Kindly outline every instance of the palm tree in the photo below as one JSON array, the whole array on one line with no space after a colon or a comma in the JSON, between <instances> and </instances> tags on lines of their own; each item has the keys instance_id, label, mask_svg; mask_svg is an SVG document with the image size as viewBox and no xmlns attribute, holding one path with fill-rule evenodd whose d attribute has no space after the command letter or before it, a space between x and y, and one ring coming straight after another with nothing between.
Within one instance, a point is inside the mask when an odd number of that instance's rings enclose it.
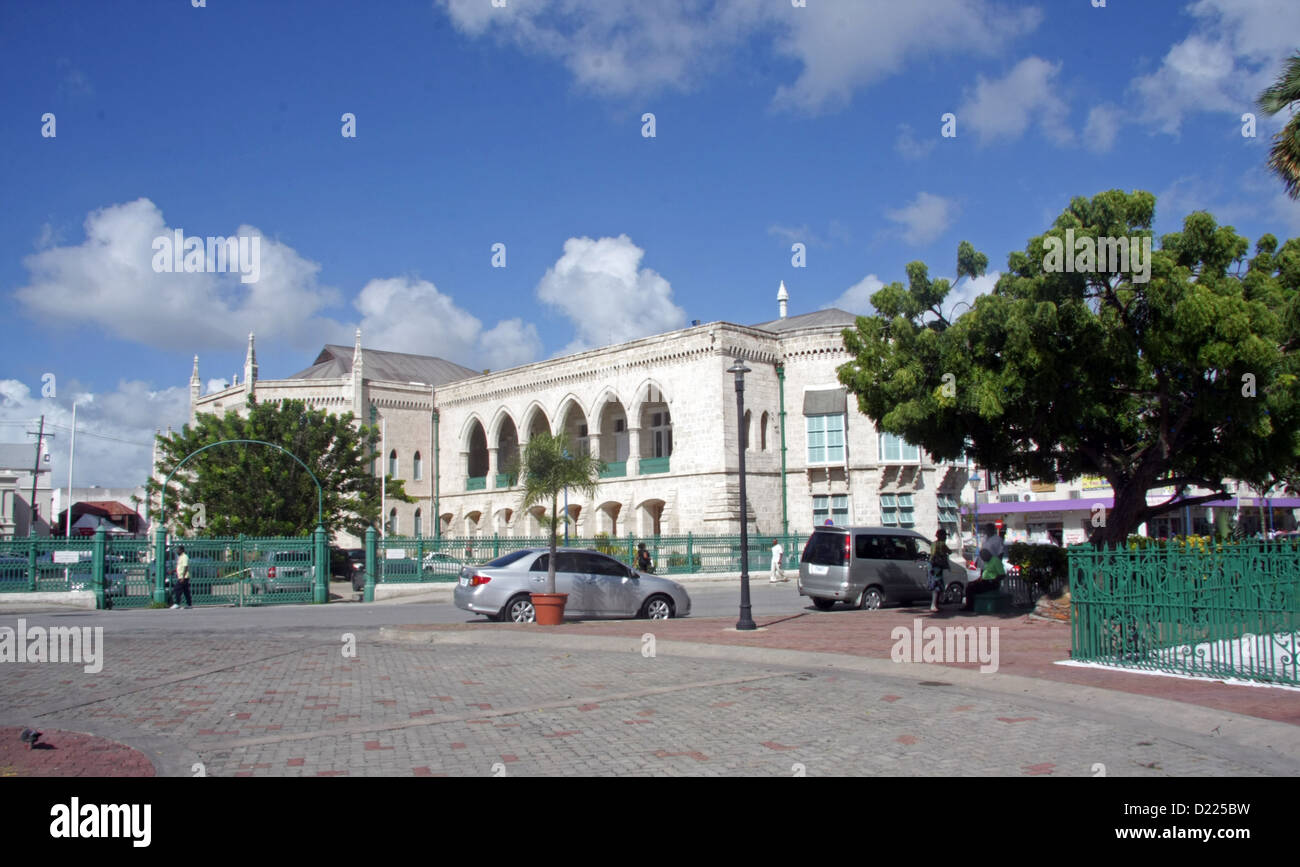
<instances>
[{"instance_id":1,"label":"palm tree","mask_svg":"<svg viewBox=\"0 0 1300 867\"><path fill-rule=\"evenodd\" d=\"M546 593L556 593L556 561L557 533L560 522L569 520L567 514L561 518L557 513L559 493L566 488L573 488L589 497L595 494L602 463L589 455L571 452L567 436L539 433L529 440L516 466L509 471L522 477L524 493L521 509L526 511L532 507L550 501L550 515L541 519L550 528L550 541Z\"/></svg>"},{"instance_id":2,"label":"palm tree","mask_svg":"<svg viewBox=\"0 0 1300 867\"><path fill-rule=\"evenodd\" d=\"M1282 180L1288 195L1293 199L1300 199L1300 114L1293 113L1291 118L1284 128L1274 136L1268 164L1272 171ZM1283 71L1275 83L1258 96L1257 105L1263 111L1273 116L1300 101L1300 53L1296 53L1287 60Z\"/></svg>"}]
</instances>

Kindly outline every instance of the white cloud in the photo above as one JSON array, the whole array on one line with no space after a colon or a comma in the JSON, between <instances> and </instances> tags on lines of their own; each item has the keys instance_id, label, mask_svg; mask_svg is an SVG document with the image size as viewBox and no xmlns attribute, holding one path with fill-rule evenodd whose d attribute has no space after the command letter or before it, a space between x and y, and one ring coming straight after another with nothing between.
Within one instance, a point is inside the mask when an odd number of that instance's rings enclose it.
<instances>
[{"instance_id":1,"label":"white cloud","mask_svg":"<svg viewBox=\"0 0 1300 867\"><path fill-rule=\"evenodd\" d=\"M983 144L1001 139L1014 140L1020 138L1035 121L1047 136L1059 144L1070 142L1071 134L1064 121L1069 109L1057 94L1060 88L1056 79L1062 64L1054 64L1037 57L1030 57L1020 61L1004 78L991 80L979 75L973 95L957 114L959 126L963 123L974 130Z\"/></svg>"},{"instance_id":2,"label":"white cloud","mask_svg":"<svg viewBox=\"0 0 1300 867\"><path fill-rule=\"evenodd\" d=\"M148 198L94 210L85 220L86 241L76 246L50 246L26 257L24 263L30 273L30 282L13 294L29 315L69 326L93 324L116 337L159 348L192 350L239 345L250 331L305 349L319 345L322 333L338 332L337 324L318 316L321 310L338 301L338 291L316 284L319 266L272 239L260 237L260 279L244 285L238 273L155 273L153 240L183 228L185 236L207 236L199 227L168 227L159 209ZM261 236L259 229L244 225L228 236Z\"/></svg>"},{"instance_id":3,"label":"white cloud","mask_svg":"<svg viewBox=\"0 0 1300 867\"><path fill-rule=\"evenodd\" d=\"M895 141L895 149L904 159L912 161L924 158L934 149L937 143L937 135L927 140L923 140L916 138L909 124L899 124L899 133Z\"/></svg>"},{"instance_id":4,"label":"white cloud","mask_svg":"<svg viewBox=\"0 0 1300 867\"><path fill-rule=\"evenodd\" d=\"M903 226L902 236L909 243L915 245L923 245L936 239L950 226L956 216L957 206L952 200L922 191L912 202L900 209L886 212L886 218Z\"/></svg>"},{"instance_id":5,"label":"white cloud","mask_svg":"<svg viewBox=\"0 0 1300 867\"><path fill-rule=\"evenodd\" d=\"M994 56L1013 38L1034 30L1042 18L1037 9L1012 10L981 0L820 0L800 9L776 0L733 0L629 3L604 0L514 0L500 10L484 0L437 0L455 27L470 38L492 37L538 55L562 61L580 86L605 95L623 95L666 88L688 89L728 60L729 51L739 53L751 39L772 34L772 52L795 61L801 67L797 79L777 90L773 102L777 107L811 113L848 101L854 91L900 72L908 58L946 53Z\"/></svg>"},{"instance_id":6,"label":"white cloud","mask_svg":"<svg viewBox=\"0 0 1300 867\"><path fill-rule=\"evenodd\" d=\"M1084 143L1088 149L1098 153L1109 152L1118 134L1122 119L1121 113L1115 106L1108 104L1096 105L1090 110L1083 135Z\"/></svg>"},{"instance_id":7,"label":"white cloud","mask_svg":"<svg viewBox=\"0 0 1300 867\"><path fill-rule=\"evenodd\" d=\"M653 270L638 267L645 253L626 234L615 238L571 238L565 242L563 255L547 272L537 286L537 296L543 303L558 310L572 320L577 332L575 339L561 354L566 354L673 330L685 326L686 313L674 304L670 283Z\"/></svg>"},{"instance_id":8,"label":"white cloud","mask_svg":"<svg viewBox=\"0 0 1300 867\"><path fill-rule=\"evenodd\" d=\"M113 392L92 393L74 382L58 382L59 398L44 398L19 380L0 380L0 428L6 439L20 440L24 427L9 422L31 422L44 414L47 432L56 436L48 445L51 459L48 464L55 487L67 485L72 425L72 403L77 403L76 463L73 480L74 486L135 487L148 479L155 428L180 427L189 422L189 387L174 387L158 391L141 381L120 381Z\"/></svg>"},{"instance_id":9,"label":"white cloud","mask_svg":"<svg viewBox=\"0 0 1300 867\"><path fill-rule=\"evenodd\" d=\"M499 369L535 360L541 353L541 341L535 326L517 318L504 321L485 333L481 320L457 306L450 296L440 292L430 281L407 278L372 279L357 296L353 304L362 316L360 326L365 345L392 351L436 356L478 369L486 368Z\"/></svg>"},{"instance_id":10,"label":"white cloud","mask_svg":"<svg viewBox=\"0 0 1300 867\"><path fill-rule=\"evenodd\" d=\"M1280 74L1282 61L1296 48L1296 33L1300 31L1300 5L1290 0L1197 0L1185 10L1198 20L1192 33L1169 49L1157 70L1133 80L1131 87L1139 105L1135 117L1161 132L1177 136L1187 115L1200 112L1220 112L1237 116L1255 110L1254 99Z\"/></svg>"},{"instance_id":11,"label":"white cloud","mask_svg":"<svg viewBox=\"0 0 1300 867\"><path fill-rule=\"evenodd\" d=\"M864 315L872 315L875 311L870 302L870 297L885 285L875 274L870 274L846 290L832 303L827 307L835 307L853 313Z\"/></svg>"},{"instance_id":12,"label":"white cloud","mask_svg":"<svg viewBox=\"0 0 1300 867\"><path fill-rule=\"evenodd\" d=\"M909 56L930 58L946 54L996 55L1014 38L1035 30L1042 17L1036 8L1013 10L977 0L911 0L901 3L890 0L820 0L802 9L777 9L787 4L773 3L769 7L785 31L776 39L777 52L796 59L803 67L795 83L779 88L774 98L777 106L811 113L846 103L854 92L902 71Z\"/></svg>"}]
</instances>

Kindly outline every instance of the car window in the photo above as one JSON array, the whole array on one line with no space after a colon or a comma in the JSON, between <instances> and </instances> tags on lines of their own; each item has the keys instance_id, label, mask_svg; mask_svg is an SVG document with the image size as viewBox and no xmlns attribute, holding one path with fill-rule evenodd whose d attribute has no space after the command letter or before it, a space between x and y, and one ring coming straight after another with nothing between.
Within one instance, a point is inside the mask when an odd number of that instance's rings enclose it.
<instances>
[{"instance_id":1,"label":"car window","mask_svg":"<svg viewBox=\"0 0 1300 867\"><path fill-rule=\"evenodd\" d=\"M621 563L607 556L599 554L587 554L582 556L584 563L584 571L590 574L614 576L619 577L626 577L630 574L628 568Z\"/></svg>"},{"instance_id":2,"label":"car window","mask_svg":"<svg viewBox=\"0 0 1300 867\"><path fill-rule=\"evenodd\" d=\"M531 566L530 571L535 572L544 572L548 571L549 559L549 553L540 555L537 559Z\"/></svg>"},{"instance_id":3,"label":"car window","mask_svg":"<svg viewBox=\"0 0 1300 867\"><path fill-rule=\"evenodd\" d=\"M855 557L861 559L875 559L880 557L879 548L876 543L879 537L872 535L859 535L855 541Z\"/></svg>"},{"instance_id":4,"label":"car window","mask_svg":"<svg viewBox=\"0 0 1300 867\"><path fill-rule=\"evenodd\" d=\"M531 556L534 553L526 550L520 550L507 553L500 556L486 564L487 567L503 567L511 564L527 556ZM546 559L550 554L546 554L537 562L541 563L540 568L535 562L531 571L546 570Z\"/></svg>"},{"instance_id":5,"label":"car window","mask_svg":"<svg viewBox=\"0 0 1300 867\"><path fill-rule=\"evenodd\" d=\"M584 561L585 556L572 552L562 552L557 552L556 571L570 573L582 573L586 572Z\"/></svg>"},{"instance_id":6,"label":"car window","mask_svg":"<svg viewBox=\"0 0 1300 867\"><path fill-rule=\"evenodd\" d=\"M844 541L845 537L844 533L821 532L814 532L806 544L801 558L802 562L818 565L826 565L837 566L844 565Z\"/></svg>"},{"instance_id":7,"label":"car window","mask_svg":"<svg viewBox=\"0 0 1300 867\"><path fill-rule=\"evenodd\" d=\"M881 536L882 550L881 559L902 560L912 560L917 558L919 552L916 538L908 536Z\"/></svg>"}]
</instances>

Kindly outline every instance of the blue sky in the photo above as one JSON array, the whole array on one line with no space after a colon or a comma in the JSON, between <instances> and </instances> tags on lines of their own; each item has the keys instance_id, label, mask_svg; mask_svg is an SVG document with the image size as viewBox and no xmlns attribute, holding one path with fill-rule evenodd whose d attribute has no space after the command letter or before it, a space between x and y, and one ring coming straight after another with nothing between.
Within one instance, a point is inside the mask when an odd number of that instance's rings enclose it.
<instances>
[{"instance_id":1,"label":"blue sky","mask_svg":"<svg viewBox=\"0 0 1300 867\"><path fill-rule=\"evenodd\" d=\"M1204 208L1248 237L1300 234L1300 209L1264 169L1268 140L1282 120L1259 117L1257 137L1243 137L1241 116L1300 44L1300 5L1290 0L1127 0L1018 3L989 0L809 0L805 9L784 0L505 0L389 0L368 4L332 0L146 0L13 2L0 2L4 209L0 209L0 285L8 328L0 385L0 442L24 442L24 423L45 413L59 435L51 448L56 481L65 479L71 403L79 402L77 484L139 484L147 474L151 430L187 421L189 368L196 353L206 391L241 371L247 332L255 331L262 377L286 376L308 365L325 342L348 343L359 326L367 347L438 355L477 368L500 368L683 326L693 319L755 323L775 318L778 281L787 282L793 315L832 305L869 313L868 294L919 258L938 276L950 276L958 241L969 240L990 257L990 277L964 288L962 299L989 289L1009 253L1046 229L1073 197L1119 187L1156 193L1159 233L1177 229L1187 212ZM260 275L155 273L152 240L179 228L187 236L261 236ZM941 137L944 113L956 115L956 137ZM793 243L806 244L806 268L792 265ZM355 138L341 135L344 112L355 115ZM496 243L505 244L506 268L492 267ZM44 374L55 374L55 395L41 396ZM644 113L654 113L655 137L643 136ZM45 114L54 114L54 137L42 136Z\"/></svg>"}]
</instances>

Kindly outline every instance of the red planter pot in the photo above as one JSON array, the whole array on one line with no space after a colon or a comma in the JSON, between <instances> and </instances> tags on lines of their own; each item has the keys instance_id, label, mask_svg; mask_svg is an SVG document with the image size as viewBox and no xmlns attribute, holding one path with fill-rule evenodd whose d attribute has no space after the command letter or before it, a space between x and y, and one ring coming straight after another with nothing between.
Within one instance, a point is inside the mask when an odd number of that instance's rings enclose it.
<instances>
[{"instance_id":1,"label":"red planter pot","mask_svg":"<svg viewBox=\"0 0 1300 867\"><path fill-rule=\"evenodd\" d=\"M536 594L530 594L535 612L535 622L540 625L560 625L563 621L564 610L567 600L567 594L562 593L548 594Z\"/></svg>"}]
</instances>

